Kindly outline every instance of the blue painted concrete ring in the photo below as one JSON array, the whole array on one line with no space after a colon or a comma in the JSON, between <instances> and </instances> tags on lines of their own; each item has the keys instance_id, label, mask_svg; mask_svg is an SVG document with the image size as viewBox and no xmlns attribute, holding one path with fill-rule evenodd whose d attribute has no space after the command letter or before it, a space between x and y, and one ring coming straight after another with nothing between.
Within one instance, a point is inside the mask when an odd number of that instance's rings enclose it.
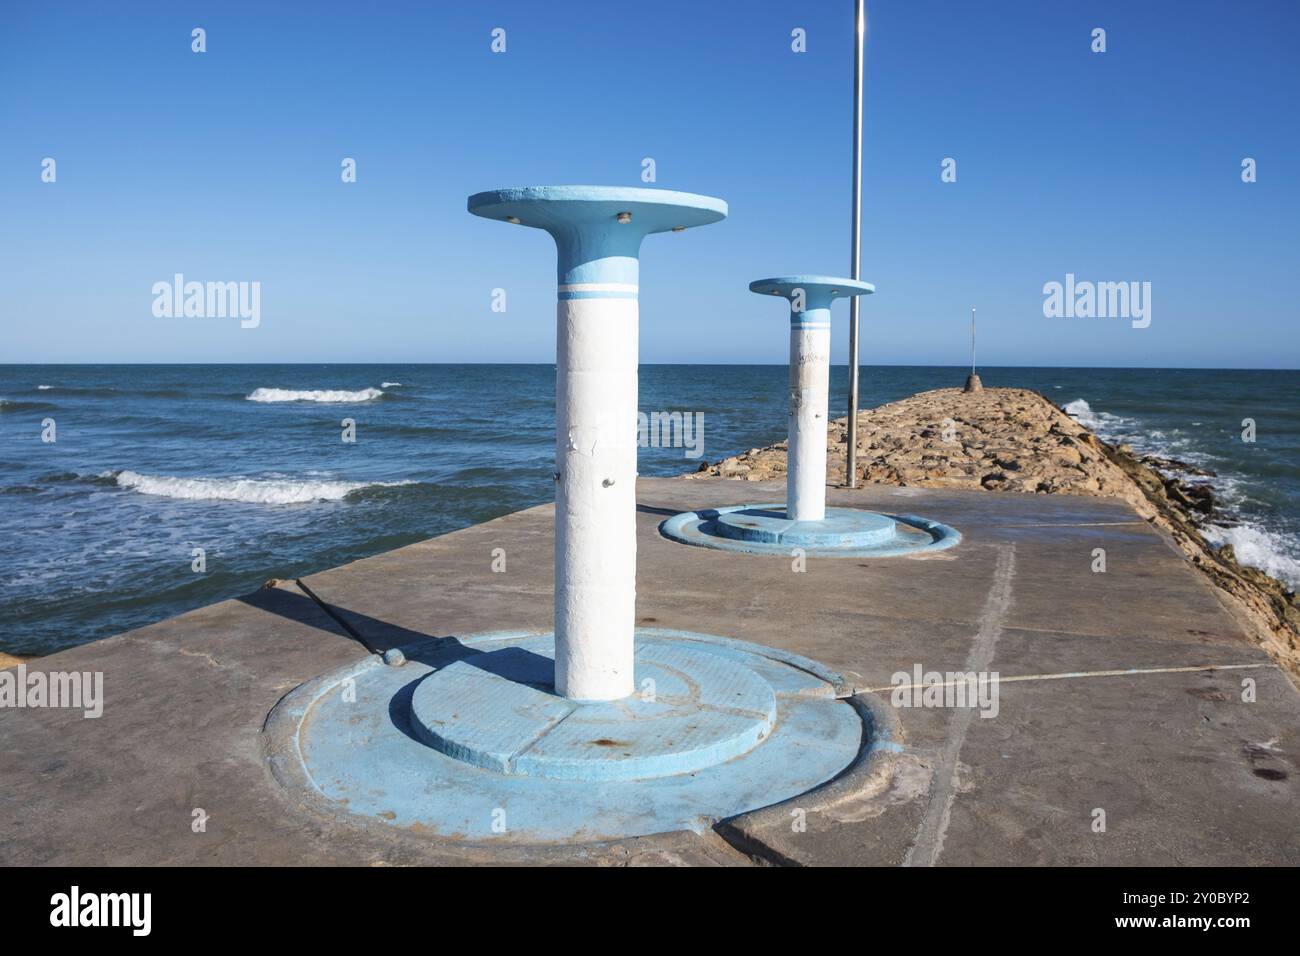
<instances>
[{"instance_id":1,"label":"blue painted concrete ring","mask_svg":"<svg viewBox=\"0 0 1300 956\"><path fill-rule=\"evenodd\" d=\"M796 548L811 556L866 557L893 557L942 550L955 546L961 539L960 533L947 525L915 515L889 515L849 508L828 508L822 521L793 521L786 517L784 504L753 504L686 512L667 519L660 526L661 533L669 539L690 545L744 553L788 556Z\"/></svg>"},{"instance_id":2,"label":"blue painted concrete ring","mask_svg":"<svg viewBox=\"0 0 1300 956\"><path fill-rule=\"evenodd\" d=\"M636 630L637 672L653 680L632 698L599 705L593 722L584 718L581 704L566 717L547 710L557 700L548 685L554 635L516 632L421 640L400 647L407 664L392 668L374 656L322 675L289 693L266 719L265 741L273 774L304 808L364 827L391 828L413 839L518 847L589 843L682 830L702 831L718 822L806 794L860 767L877 742L844 680L816 662L776 649L710 635L655 629ZM446 732L442 750L428 742L436 718ZM757 726L762 739L734 742ZM695 720L688 725L678 719L694 708ZM761 711L769 700L775 713Z\"/></svg>"}]
</instances>

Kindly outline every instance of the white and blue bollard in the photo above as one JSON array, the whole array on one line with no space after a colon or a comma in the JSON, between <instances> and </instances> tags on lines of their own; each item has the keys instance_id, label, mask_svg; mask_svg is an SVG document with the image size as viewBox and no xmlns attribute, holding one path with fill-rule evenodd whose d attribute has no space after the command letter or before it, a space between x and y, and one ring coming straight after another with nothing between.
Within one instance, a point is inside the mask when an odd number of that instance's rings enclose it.
<instances>
[{"instance_id":1,"label":"white and blue bollard","mask_svg":"<svg viewBox=\"0 0 1300 956\"><path fill-rule=\"evenodd\" d=\"M561 696L586 700L613 700L633 693L633 636L635 620L635 492L637 445L639 250L645 235L713 223L726 217L727 203L711 197L652 189L591 186L561 186L506 189L476 194L467 201L471 214L546 230L555 240L558 256L556 443L555 689Z\"/></svg>"},{"instance_id":2,"label":"white and blue bollard","mask_svg":"<svg viewBox=\"0 0 1300 956\"><path fill-rule=\"evenodd\" d=\"M874 293L873 284L850 279L818 275L800 275L756 280L748 287L755 293L780 296L790 301L789 406L786 503L782 504L754 504L684 513L669 519L660 527L663 535L683 543L749 553L789 554L795 548L806 554L856 557L889 556L950 547L960 541L960 534L947 526L913 515L884 515L855 508L826 508L826 464L828 427L831 306L835 299Z\"/></svg>"},{"instance_id":3,"label":"white and blue bollard","mask_svg":"<svg viewBox=\"0 0 1300 956\"><path fill-rule=\"evenodd\" d=\"M874 286L868 283L815 276L799 276L758 280L750 284L750 291L781 296L790 301L790 327L789 408L786 512L792 521L821 521L825 518L826 446L829 400L831 306L833 299L874 293Z\"/></svg>"}]
</instances>

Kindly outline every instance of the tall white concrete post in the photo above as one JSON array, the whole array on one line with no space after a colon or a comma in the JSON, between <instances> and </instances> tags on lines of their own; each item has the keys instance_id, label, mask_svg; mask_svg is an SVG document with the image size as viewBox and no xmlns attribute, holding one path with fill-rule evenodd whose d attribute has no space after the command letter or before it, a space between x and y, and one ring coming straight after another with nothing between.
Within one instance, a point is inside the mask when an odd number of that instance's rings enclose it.
<instances>
[{"instance_id":1,"label":"tall white concrete post","mask_svg":"<svg viewBox=\"0 0 1300 956\"><path fill-rule=\"evenodd\" d=\"M715 222L726 216L726 203L710 197L651 189L589 186L517 187L477 194L468 199L470 213L547 230L556 242L558 259L556 437L555 620L555 690L560 695L579 700L612 700L634 692L633 637L635 624L636 500L639 249L645 235Z\"/></svg>"}]
</instances>

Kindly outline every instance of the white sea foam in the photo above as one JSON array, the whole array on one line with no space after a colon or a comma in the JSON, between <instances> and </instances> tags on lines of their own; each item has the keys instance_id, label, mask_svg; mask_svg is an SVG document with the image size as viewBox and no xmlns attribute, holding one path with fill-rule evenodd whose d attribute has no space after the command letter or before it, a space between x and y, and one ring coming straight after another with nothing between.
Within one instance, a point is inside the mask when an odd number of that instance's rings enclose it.
<instances>
[{"instance_id":1,"label":"white sea foam","mask_svg":"<svg viewBox=\"0 0 1300 956\"><path fill-rule=\"evenodd\" d=\"M1213 469L1215 463L1212 457L1194 447L1191 437L1180 428L1175 428L1169 433L1156 429L1147 429L1138 421L1091 408L1087 401L1081 398L1064 405L1063 410L1078 422L1112 445L1128 444L1139 454L1175 459L1194 466ZM1218 488L1232 479L1220 477L1207 482Z\"/></svg>"},{"instance_id":2,"label":"white sea foam","mask_svg":"<svg viewBox=\"0 0 1300 956\"><path fill-rule=\"evenodd\" d=\"M1300 542L1290 535L1271 531L1245 520L1242 512L1249 504L1248 481L1237 475L1194 476L1174 471L1169 473L1191 484L1206 484L1213 490L1220 508L1244 523L1227 528L1208 523L1201 528L1203 536L1216 547L1230 543L1240 564L1258 569L1294 588L1300 587ZM1138 422L1091 408L1086 400L1080 398L1063 406L1064 412L1111 444L1128 443L1137 453L1176 458L1193 465L1214 467L1215 463L1209 456L1190 447L1190 439L1185 436L1174 438L1158 430L1144 431ZM1173 435L1180 435L1182 429L1173 429Z\"/></svg>"},{"instance_id":3,"label":"white sea foam","mask_svg":"<svg viewBox=\"0 0 1300 956\"><path fill-rule=\"evenodd\" d=\"M1288 553L1289 538L1248 523L1227 528L1211 525L1201 528L1204 537L1216 545L1232 545L1236 558L1241 564L1258 569L1283 582L1293 589L1300 589L1300 560L1292 553Z\"/></svg>"},{"instance_id":4,"label":"white sea foam","mask_svg":"<svg viewBox=\"0 0 1300 956\"><path fill-rule=\"evenodd\" d=\"M1085 399L1079 398L1063 406L1064 411L1078 422L1111 444L1130 444L1138 454L1147 454L1162 457L1176 457L1193 465L1203 465L1209 461L1205 455L1190 449L1190 439L1181 435L1181 429L1174 429L1171 436L1160 430L1144 428L1138 421L1103 411L1094 410Z\"/></svg>"},{"instance_id":5,"label":"white sea foam","mask_svg":"<svg viewBox=\"0 0 1300 956\"><path fill-rule=\"evenodd\" d=\"M144 494L189 500L212 500L270 504L288 504L338 500L355 491L371 487L390 487L414 483L409 481L389 482L364 482L314 479L233 477L227 478L192 478L144 475L129 470L104 473L103 477L115 477L118 486Z\"/></svg>"},{"instance_id":6,"label":"white sea foam","mask_svg":"<svg viewBox=\"0 0 1300 956\"><path fill-rule=\"evenodd\" d=\"M1064 411L1078 422L1104 439L1109 440L1120 435L1120 429L1126 420L1110 413L1094 411L1086 400L1079 398L1063 406Z\"/></svg>"},{"instance_id":7,"label":"white sea foam","mask_svg":"<svg viewBox=\"0 0 1300 956\"><path fill-rule=\"evenodd\" d=\"M401 387L403 383L397 382L382 382L380 387L383 388Z\"/></svg>"},{"instance_id":8,"label":"white sea foam","mask_svg":"<svg viewBox=\"0 0 1300 956\"><path fill-rule=\"evenodd\" d=\"M54 387L49 385L42 384L37 386L37 390L48 390Z\"/></svg>"},{"instance_id":9,"label":"white sea foam","mask_svg":"<svg viewBox=\"0 0 1300 956\"><path fill-rule=\"evenodd\" d=\"M266 403L295 402L353 403L374 400L386 394L380 389L374 387L358 390L292 390L273 388L258 388L246 396L247 400Z\"/></svg>"}]
</instances>

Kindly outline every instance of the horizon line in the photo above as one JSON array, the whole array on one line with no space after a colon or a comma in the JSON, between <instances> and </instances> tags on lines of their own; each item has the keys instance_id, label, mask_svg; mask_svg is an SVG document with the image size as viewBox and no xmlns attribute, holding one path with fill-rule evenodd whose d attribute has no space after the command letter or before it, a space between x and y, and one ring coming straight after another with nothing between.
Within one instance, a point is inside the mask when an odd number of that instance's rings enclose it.
<instances>
[{"instance_id":1,"label":"horizon line","mask_svg":"<svg viewBox=\"0 0 1300 956\"><path fill-rule=\"evenodd\" d=\"M375 361L361 362L335 361L194 362L189 361L149 362L2 362L0 368L93 367L211 367L278 366L310 367L349 366L355 367L418 366L450 367L459 366L556 366L552 361L474 362L470 361L450 362ZM1107 365L990 365L977 365L977 371L1033 369L1076 370L1185 371L1300 371L1300 366L1149 366ZM641 362L638 366L687 367L762 367L787 368L789 363L662 362ZM912 368L965 370L971 367L967 364L950 365L940 364L885 363L867 364L859 363L859 368ZM831 368L848 368L848 363L831 363Z\"/></svg>"}]
</instances>

